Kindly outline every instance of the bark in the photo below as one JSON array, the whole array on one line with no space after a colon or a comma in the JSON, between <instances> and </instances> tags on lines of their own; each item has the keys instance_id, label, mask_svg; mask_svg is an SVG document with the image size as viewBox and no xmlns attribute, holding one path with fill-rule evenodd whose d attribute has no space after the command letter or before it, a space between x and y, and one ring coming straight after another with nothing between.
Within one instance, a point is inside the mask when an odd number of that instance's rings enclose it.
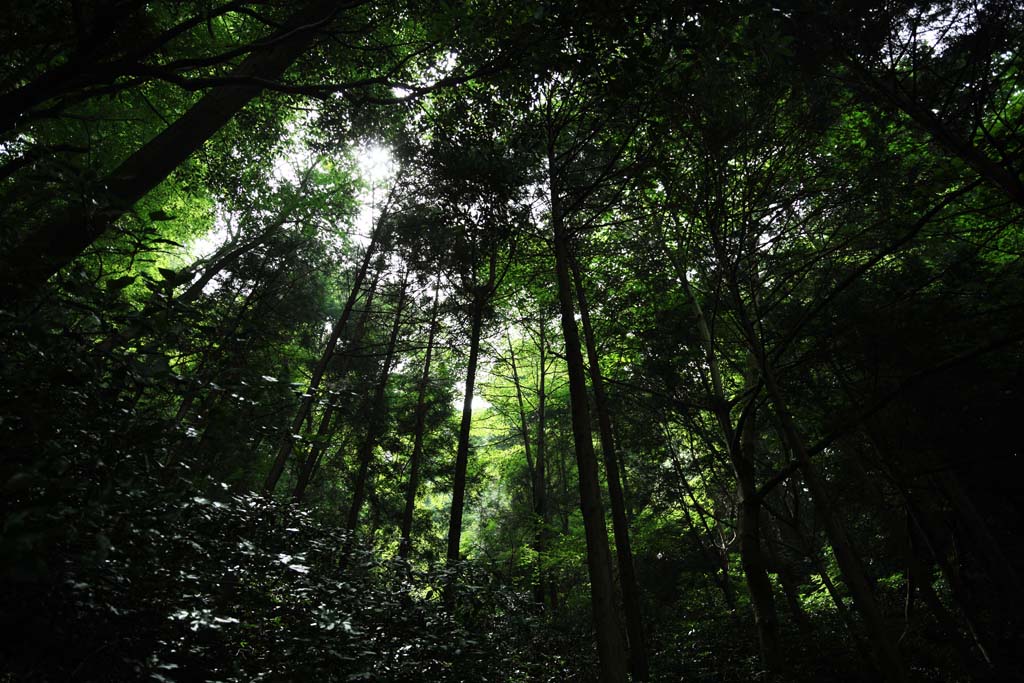
<instances>
[{"instance_id":1,"label":"bark","mask_svg":"<svg viewBox=\"0 0 1024 683\"><path fill-rule=\"evenodd\" d=\"M922 542L943 576L958 607L971 638L979 653L988 666L993 666L992 659L979 627L980 620L977 608L970 596L960 576L947 557L940 549L940 545L926 521L924 515L906 489L901 487L905 499L911 534Z\"/></svg>"},{"instance_id":2,"label":"bark","mask_svg":"<svg viewBox=\"0 0 1024 683\"><path fill-rule=\"evenodd\" d=\"M777 612L761 538L760 520L762 501L757 494L755 464L756 422L752 395L739 445L726 398L713 337L699 301L690 287L685 270L673 254L673 261L680 281L694 311L712 382L711 404L722 434L737 483L739 509L737 519L740 556L745 579L751 599L762 662L769 671L780 671L783 667ZM746 387L749 391L754 388L753 372L748 372Z\"/></svg>"},{"instance_id":3,"label":"bark","mask_svg":"<svg viewBox=\"0 0 1024 683\"><path fill-rule=\"evenodd\" d=\"M469 357L466 372L465 391L456 456L455 469L453 481L453 491L447 543L447 560L450 565L460 559L462 524L468 462L470 431L472 420L472 405L479 354L480 340L483 322L484 303L479 293L473 298Z\"/></svg>"},{"instance_id":4,"label":"bark","mask_svg":"<svg viewBox=\"0 0 1024 683\"><path fill-rule=\"evenodd\" d=\"M371 414L365 437L357 457L358 469L353 488L352 499L347 517L346 527L349 532L344 555L347 555L353 541L362 507L366 497L367 482L374 449L384 428L387 410L386 399L386 390L394 359L407 293L407 273L402 282L393 322L389 336L384 360L379 380L376 386L371 405Z\"/></svg>"},{"instance_id":5,"label":"bark","mask_svg":"<svg viewBox=\"0 0 1024 683\"><path fill-rule=\"evenodd\" d=\"M410 460L410 474L405 497L405 503L401 526L401 538L399 548L399 556L403 559L407 558L411 548L411 535L416 496L418 491L428 405L426 400L429 381L432 356L437 327L440 295L436 290L434 299L423 368L418 389L413 451Z\"/></svg>"},{"instance_id":6,"label":"bark","mask_svg":"<svg viewBox=\"0 0 1024 683\"><path fill-rule=\"evenodd\" d=\"M542 530L544 522L542 514L538 507L538 501L543 495L543 472L538 476L538 471L531 452L531 445L529 425L524 398L513 345L510 337L506 335L508 344L510 367L512 371L520 422L520 430L529 472L531 500L536 530L534 537L534 549L537 555L537 566L533 579L533 590L534 600L539 606L544 604L544 588L541 570L543 549Z\"/></svg>"},{"instance_id":7,"label":"bark","mask_svg":"<svg viewBox=\"0 0 1024 683\"><path fill-rule=\"evenodd\" d=\"M605 467L622 595L630 657L630 670L635 681L648 680L648 666L640 602L640 591L637 583L629 534L629 527L620 476L619 458L616 450L608 400L604 387L593 329L590 318L588 302L577 262L573 259L570 264L583 328L592 389Z\"/></svg>"},{"instance_id":8,"label":"bark","mask_svg":"<svg viewBox=\"0 0 1024 683\"><path fill-rule=\"evenodd\" d=\"M751 412L747 417L743 428L742 443L743 456L735 460L739 497L738 531L741 560L754 612L762 659L767 669L777 672L783 668L782 655L779 638L779 628L772 587L762 546L760 522L762 505L760 499L755 493L754 453L756 433L754 416Z\"/></svg>"},{"instance_id":9,"label":"bark","mask_svg":"<svg viewBox=\"0 0 1024 683\"><path fill-rule=\"evenodd\" d=\"M74 205L58 211L32 228L24 240L7 254L0 278L0 291L6 291L2 299L14 301L32 294L55 273L74 259L108 230L112 224L162 181L264 89L260 85L219 85L208 92L182 116L134 153L100 182L103 192L96 200L99 205ZM267 41L267 47L253 52L232 72L232 76L272 81L280 78L289 66L312 45L322 28L338 11L337 3L330 0L311 0Z\"/></svg>"},{"instance_id":10,"label":"bark","mask_svg":"<svg viewBox=\"0 0 1024 683\"><path fill-rule=\"evenodd\" d=\"M529 472L530 482L531 503L535 505L536 497L535 474L534 463L532 455L528 424L523 395L514 349L510 338L507 333L506 338L508 343L510 367L513 375L513 382L515 390L520 421L520 435L523 441L526 460Z\"/></svg>"},{"instance_id":11,"label":"bark","mask_svg":"<svg viewBox=\"0 0 1024 683\"><path fill-rule=\"evenodd\" d=\"M875 657L875 663L886 680L901 683L906 680L906 671L889 628L875 599L865 570L836 515L827 487L811 461L806 445L798 430L772 370L764 356L756 349L751 349L780 425L784 442L795 456L816 509L832 548L840 570L856 606L864 621ZM756 339L752 326L746 323L748 342Z\"/></svg>"},{"instance_id":12,"label":"bark","mask_svg":"<svg viewBox=\"0 0 1024 683\"><path fill-rule=\"evenodd\" d=\"M542 314L539 318L539 363L537 396L538 406L536 449L536 457L534 473L534 513L539 525L535 535L534 544L538 560L538 584L537 588L540 592L540 602L543 602L544 586L547 579L543 570L543 560L545 556L549 533L550 511L547 498L546 448L546 323ZM552 610L557 609L558 595L554 582L548 582Z\"/></svg>"},{"instance_id":13,"label":"bark","mask_svg":"<svg viewBox=\"0 0 1024 683\"><path fill-rule=\"evenodd\" d=\"M600 680L604 683L619 683L627 680L627 664L626 649L616 616L616 606L611 569L611 561L601 497L598 468L593 446L584 365L575 318L573 290L569 270L570 250L561 212L559 191L554 176L555 154L554 147L549 145L548 153L551 208L557 283L570 393L570 408L579 478L580 504L585 530L593 615L600 666Z\"/></svg>"},{"instance_id":14,"label":"bark","mask_svg":"<svg viewBox=\"0 0 1024 683\"><path fill-rule=\"evenodd\" d=\"M319 463L332 432L331 425L337 409L328 394L327 404L320 421L313 443L301 467L292 496L295 501L300 501L304 498L306 490ZM372 310L373 300L383 267L383 259L378 259L376 274L368 290L358 322L340 362L334 371L336 386L347 373L349 356L360 347L365 330L366 323Z\"/></svg>"},{"instance_id":15,"label":"bark","mask_svg":"<svg viewBox=\"0 0 1024 683\"><path fill-rule=\"evenodd\" d=\"M783 504L787 509L788 519L775 515L776 519L785 523L789 529L797 544L802 548L805 555L811 562L821 580L849 634L852 641L858 653L864 662L870 666L875 662L871 652L860 636L853 618L837 588L831 578L813 539L809 539L802 531L799 521L799 496L793 496L794 508L790 510L788 504ZM774 514L770 508L766 508L769 512Z\"/></svg>"},{"instance_id":16,"label":"bark","mask_svg":"<svg viewBox=\"0 0 1024 683\"><path fill-rule=\"evenodd\" d=\"M569 515L567 507L570 498L564 452L560 447L558 460L559 480L560 489L563 503L559 505L559 509L562 535L569 535Z\"/></svg>"},{"instance_id":17,"label":"bark","mask_svg":"<svg viewBox=\"0 0 1024 683\"><path fill-rule=\"evenodd\" d=\"M347 325L367 272L371 258L377 247L378 235L380 228L378 223L355 276L352 288L341 315L333 327L324 352L314 369L310 381L288 431L283 437L276 456L264 483L264 491L269 494L273 492L284 470L285 465L294 445L294 436L301 432L303 424L309 415L324 374L334 354L339 340Z\"/></svg>"},{"instance_id":18,"label":"bark","mask_svg":"<svg viewBox=\"0 0 1024 683\"><path fill-rule=\"evenodd\" d=\"M779 531L776 524L772 522L770 517L762 517L762 528L768 527L762 537L765 541L765 548L770 562L775 566L792 620L803 633L811 633L812 625L808 616L802 605L798 591L799 582L787 557L783 554L778 537Z\"/></svg>"}]
</instances>

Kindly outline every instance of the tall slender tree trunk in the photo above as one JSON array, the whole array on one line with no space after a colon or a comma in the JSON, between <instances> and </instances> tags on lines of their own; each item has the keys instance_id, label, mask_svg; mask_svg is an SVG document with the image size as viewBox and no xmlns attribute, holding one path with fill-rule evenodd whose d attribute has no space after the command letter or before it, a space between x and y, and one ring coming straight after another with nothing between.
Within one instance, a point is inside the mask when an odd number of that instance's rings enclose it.
<instances>
[{"instance_id":1,"label":"tall slender tree trunk","mask_svg":"<svg viewBox=\"0 0 1024 683\"><path fill-rule=\"evenodd\" d=\"M570 249L561 211L559 190L555 178L555 149L549 143L548 154L549 183L556 270L562 329L565 343L565 353L569 379L570 408L579 478L580 504L585 530L593 615L600 666L600 680L604 683L619 683L627 680L627 658L626 649L616 616L617 610L611 568L611 560L601 496L597 461L593 446L583 358L580 349L580 340L575 318L573 290L569 269Z\"/></svg>"},{"instance_id":2,"label":"tall slender tree trunk","mask_svg":"<svg viewBox=\"0 0 1024 683\"><path fill-rule=\"evenodd\" d=\"M349 532L344 555L348 555L366 496L368 477L374 449L384 428L387 410L386 399L386 391L395 355L407 293L407 281L408 273L406 273L400 286L399 296L379 380L376 386L371 406L371 414L365 437L357 457L358 469L353 488L352 499L347 517L346 527Z\"/></svg>"},{"instance_id":3,"label":"tall slender tree trunk","mask_svg":"<svg viewBox=\"0 0 1024 683\"><path fill-rule=\"evenodd\" d=\"M76 205L61 209L32 228L26 237L6 255L0 268L0 298L5 301L30 295L59 270L69 263L109 229L112 224L162 181L264 89L257 81L272 81L280 78L289 66L313 44L319 32L338 11L338 4L332 0L310 0L265 42L267 46L251 53L232 73L231 77L252 82L214 87L177 120L140 148L98 184L103 190L99 207Z\"/></svg>"},{"instance_id":4,"label":"tall slender tree trunk","mask_svg":"<svg viewBox=\"0 0 1024 683\"><path fill-rule=\"evenodd\" d=\"M447 541L447 561L450 565L460 560L460 553L463 513L467 473L473 397L474 393L485 304L481 290L478 288L474 295L471 314L471 327L469 355L466 372L465 389L456 455L451 508Z\"/></svg>"},{"instance_id":5,"label":"tall slender tree trunk","mask_svg":"<svg viewBox=\"0 0 1024 683\"><path fill-rule=\"evenodd\" d=\"M547 550L551 514L547 498L546 443L546 323L542 314L539 320L539 357L537 395L537 446L534 473L534 513L538 526L535 534L534 545L537 557L537 573L538 579L536 588L539 592L540 602L543 603L545 583L551 583L548 592L551 598L551 607L554 611L557 606L557 588L553 582L548 582L544 568L544 563Z\"/></svg>"},{"instance_id":6,"label":"tall slender tree trunk","mask_svg":"<svg viewBox=\"0 0 1024 683\"><path fill-rule=\"evenodd\" d=\"M531 508L536 501L535 470L531 447L531 442L522 388L514 348L510 337L506 331L506 337L509 353L509 362L513 377L513 383L516 395L520 424L520 435L523 442L525 456L529 472L530 484Z\"/></svg>"},{"instance_id":7,"label":"tall slender tree trunk","mask_svg":"<svg viewBox=\"0 0 1024 683\"><path fill-rule=\"evenodd\" d=\"M538 507L542 510L544 505L538 501L543 497L543 471L538 475L537 465L531 453L531 444L529 424L514 348L510 336L506 335L508 345L510 364L516 396L520 422L520 431L529 472L531 504L534 514L533 522L536 527L533 544L537 557L537 564L533 578L533 589L534 601L539 605L543 605L545 595L542 572L542 563L543 543L542 538L543 516Z\"/></svg>"},{"instance_id":8,"label":"tall slender tree trunk","mask_svg":"<svg viewBox=\"0 0 1024 683\"><path fill-rule=\"evenodd\" d=\"M779 639L779 627L772 586L768 573L768 567L763 548L760 524L762 504L756 493L754 458L756 443L755 415L752 406L743 426L741 440L742 457L736 458L734 463L738 482L739 508L737 522L741 561L753 605L762 659L766 667L772 671L779 671L783 668L782 655Z\"/></svg>"},{"instance_id":9,"label":"tall slender tree trunk","mask_svg":"<svg viewBox=\"0 0 1024 683\"><path fill-rule=\"evenodd\" d=\"M794 454L842 574L856 606L864 621L875 657L875 662L885 679L894 683L901 683L906 680L906 671L889 628L875 599L864 568L835 513L827 487L811 461L808 451L766 358L755 343L756 337L753 327L748 321L744 321L745 330L759 371L781 427L781 433L786 445Z\"/></svg>"},{"instance_id":10,"label":"tall slender tree trunk","mask_svg":"<svg viewBox=\"0 0 1024 683\"><path fill-rule=\"evenodd\" d=\"M418 491L428 405L426 399L430 376L432 356L437 327L440 295L439 290L435 292L424 362L418 389L413 449L410 459L410 473L405 496L405 503L401 525L399 555L403 560L408 557L411 547L411 536L416 497Z\"/></svg>"},{"instance_id":11,"label":"tall slender tree trunk","mask_svg":"<svg viewBox=\"0 0 1024 683\"><path fill-rule=\"evenodd\" d=\"M332 433L331 426L336 410L335 405L328 395L326 408L323 413L312 445L302 465L292 494L295 501L300 501L304 498L306 490ZM360 316L340 363L335 372L337 382L347 374L349 356L361 345L367 321L372 310L373 301L384 265L383 259L379 258L375 272L375 276L368 289Z\"/></svg>"},{"instance_id":12,"label":"tall slender tree trunk","mask_svg":"<svg viewBox=\"0 0 1024 683\"><path fill-rule=\"evenodd\" d=\"M672 258L679 279L694 311L711 379L713 412L718 423L737 482L738 502L737 529L741 563L751 600L762 662L769 671L780 671L783 667L777 612L761 538L760 517L762 502L756 491L755 453L756 425L753 402L743 425L743 433L738 443L723 384L713 337L701 306L690 286L686 271L674 253ZM753 374L749 372L746 381L747 389L753 388Z\"/></svg>"},{"instance_id":13,"label":"tall slender tree trunk","mask_svg":"<svg viewBox=\"0 0 1024 683\"><path fill-rule=\"evenodd\" d=\"M620 477L619 458L616 451L609 407L589 312L589 306L578 265L572 258L570 264L584 333L594 405L598 423L608 489L625 617L632 677L636 681L648 680L648 666L640 602L641 598L634 567L626 509Z\"/></svg>"},{"instance_id":14,"label":"tall slender tree trunk","mask_svg":"<svg viewBox=\"0 0 1024 683\"><path fill-rule=\"evenodd\" d=\"M790 614L795 625L805 633L810 632L812 625L801 603L798 588L799 583L788 560L784 555L781 546L777 524L773 522L770 516L762 517L763 538L765 542L765 549L769 559L776 568Z\"/></svg>"},{"instance_id":15,"label":"tall slender tree trunk","mask_svg":"<svg viewBox=\"0 0 1024 683\"><path fill-rule=\"evenodd\" d=\"M283 472L287 460L293 449L295 436L301 432L303 424L309 415L323 376L335 352L338 342L346 327L366 276L371 258L378 245L380 226L379 221L356 273L352 288L341 315L333 327L324 352L314 368L311 378L289 430L283 437L274 460L264 483L264 491L269 494L273 492Z\"/></svg>"}]
</instances>

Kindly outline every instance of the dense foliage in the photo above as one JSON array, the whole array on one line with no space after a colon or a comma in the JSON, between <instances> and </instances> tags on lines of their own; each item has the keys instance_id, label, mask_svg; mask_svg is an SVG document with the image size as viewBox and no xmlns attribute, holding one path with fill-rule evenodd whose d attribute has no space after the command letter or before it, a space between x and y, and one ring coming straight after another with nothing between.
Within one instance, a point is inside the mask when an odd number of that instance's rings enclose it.
<instances>
[{"instance_id":1,"label":"dense foliage","mask_svg":"<svg viewBox=\"0 0 1024 683\"><path fill-rule=\"evenodd\" d=\"M872 3L646 0L618 4L481 0L473 3L77 0L11 3L0 31L0 352L0 674L2 680L657 681L1018 681L1024 644L1021 398L1024 381L1024 8L1005 0Z\"/></svg>"}]
</instances>

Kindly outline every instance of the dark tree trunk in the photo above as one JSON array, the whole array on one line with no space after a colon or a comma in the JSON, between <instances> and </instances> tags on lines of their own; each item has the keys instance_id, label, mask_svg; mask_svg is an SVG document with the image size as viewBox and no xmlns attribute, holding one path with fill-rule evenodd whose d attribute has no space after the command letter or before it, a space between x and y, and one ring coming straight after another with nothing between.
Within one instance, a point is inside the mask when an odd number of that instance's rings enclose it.
<instances>
[{"instance_id":1,"label":"dark tree trunk","mask_svg":"<svg viewBox=\"0 0 1024 683\"><path fill-rule=\"evenodd\" d=\"M635 575L626 509L620 477L619 458L616 451L609 407L590 318L588 302L577 263L574 258L570 263L583 329L595 408L598 423L608 489L625 617L630 659L630 669L634 681L645 681L648 677L648 666L640 603L640 592Z\"/></svg>"},{"instance_id":2,"label":"dark tree trunk","mask_svg":"<svg viewBox=\"0 0 1024 683\"><path fill-rule=\"evenodd\" d=\"M327 405L322 415L313 444L302 465L292 494L295 501L302 501L315 470L327 445L327 441L332 434L331 425L336 409L334 403L328 394ZM383 267L382 259L378 259L376 274L368 290L358 322L339 365L335 370L337 382L347 374L348 362L351 354L359 348L365 331L366 323L372 310L373 300Z\"/></svg>"},{"instance_id":3,"label":"dark tree trunk","mask_svg":"<svg viewBox=\"0 0 1024 683\"><path fill-rule=\"evenodd\" d=\"M534 473L534 513L538 526L534 540L534 545L537 555L537 583L534 589L538 592L539 602L543 603L546 579L543 564L546 553L549 533L550 513L547 497L546 450L546 324L542 314L539 320L539 361L537 399L537 447ZM552 610L557 608L557 587L552 583L549 590Z\"/></svg>"},{"instance_id":4,"label":"dark tree trunk","mask_svg":"<svg viewBox=\"0 0 1024 683\"><path fill-rule=\"evenodd\" d=\"M906 671L887 624L875 599L865 570L835 513L827 487L811 461L807 448L797 428L772 371L764 357L756 347L752 349L759 371L780 424L782 436L788 448L794 453L816 509L832 548L838 565L856 606L864 621L878 668L887 681L902 683L906 679ZM745 325L748 339L753 346L756 336L748 321Z\"/></svg>"},{"instance_id":5,"label":"dark tree trunk","mask_svg":"<svg viewBox=\"0 0 1024 683\"><path fill-rule=\"evenodd\" d=\"M754 410L756 396L751 398L739 444L726 398L713 336L701 306L689 284L685 268L673 253L673 264L694 312L711 378L713 412L718 423L737 482L738 502L737 530L741 562L751 601L763 664L770 671L781 671L782 664L777 612L761 540L760 518L762 502L756 491L755 451L756 425ZM752 367L746 379L747 389L753 388L756 369Z\"/></svg>"},{"instance_id":6,"label":"dark tree trunk","mask_svg":"<svg viewBox=\"0 0 1024 683\"><path fill-rule=\"evenodd\" d=\"M784 554L782 549L777 526L770 516L762 516L762 536L769 559L776 569L786 600L788 608L794 624L805 633L810 632L812 625L801 603L798 588L799 584L789 560Z\"/></svg>"},{"instance_id":7,"label":"dark tree trunk","mask_svg":"<svg viewBox=\"0 0 1024 683\"><path fill-rule=\"evenodd\" d=\"M264 490L267 494L273 492L284 470L285 465L294 445L294 435L299 434L310 412L324 374L335 352L338 342L346 327L369 267L370 260L377 246L378 234L380 228L378 224L356 273L352 288L341 315L334 325L323 354L315 367L308 386L288 432L284 435L273 463L264 483Z\"/></svg>"},{"instance_id":8,"label":"dark tree trunk","mask_svg":"<svg viewBox=\"0 0 1024 683\"><path fill-rule=\"evenodd\" d=\"M353 488L352 499L347 517L346 527L349 532L344 555L347 556L352 544L366 494L368 478L373 452L384 428L387 410L386 391L394 359L407 292L407 273L401 284L398 301L380 376L372 399L370 419L364 439L357 457L358 469Z\"/></svg>"},{"instance_id":9,"label":"dark tree trunk","mask_svg":"<svg viewBox=\"0 0 1024 683\"><path fill-rule=\"evenodd\" d=\"M480 338L483 324L484 302L482 293L479 288L474 296L471 315L471 328L469 357L466 372L465 391L456 456L446 556L449 564L457 562L460 558L460 551L463 513L468 463L470 432L472 420L472 405L479 353Z\"/></svg>"},{"instance_id":10,"label":"dark tree trunk","mask_svg":"<svg viewBox=\"0 0 1024 683\"><path fill-rule=\"evenodd\" d=\"M32 228L29 233L4 259L0 284L4 300L14 300L32 294L55 273L79 255L145 195L162 181L264 89L258 84L217 86L208 92L182 116L133 154L98 184L103 190L99 208L72 206L62 210ZM311 46L322 28L338 11L337 3L330 0L312 0L301 9L268 41L269 46L249 55L232 73L232 77L270 81L279 79L288 67Z\"/></svg>"},{"instance_id":11,"label":"dark tree trunk","mask_svg":"<svg viewBox=\"0 0 1024 683\"><path fill-rule=\"evenodd\" d=\"M739 507L737 521L741 560L752 602L762 659L769 671L780 671L783 666L779 635L779 627L772 586L768 573L768 568L761 542L762 537L760 523L762 503L755 491L754 453L756 436L754 412L752 408L742 429L742 444L743 456L735 459L736 472L738 481Z\"/></svg>"},{"instance_id":12,"label":"dark tree trunk","mask_svg":"<svg viewBox=\"0 0 1024 683\"><path fill-rule=\"evenodd\" d=\"M533 522L536 527L534 538L534 549L537 554L537 566L533 579L533 590L534 600L539 606L544 604L544 588L541 567L543 563L543 519L542 512L538 512L538 505L543 506L539 501L543 496L543 474L538 472L537 466L532 455L529 423L514 349L510 337L507 337L510 365L512 371L519 415L521 436L528 468L531 501L534 514Z\"/></svg>"},{"instance_id":13,"label":"dark tree trunk","mask_svg":"<svg viewBox=\"0 0 1024 683\"><path fill-rule=\"evenodd\" d=\"M410 473L405 498L405 504L402 518L399 555L403 560L408 557L411 547L411 536L416 496L418 491L428 405L426 401L433 349L437 326L440 294L438 290L435 294L433 305L423 368L418 389L413 450L410 459Z\"/></svg>"},{"instance_id":14,"label":"dark tree trunk","mask_svg":"<svg viewBox=\"0 0 1024 683\"><path fill-rule=\"evenodd\" d=\"M559 190L554 178L555 154L553 147L549 147L548 153L551 211L560 312L569 382L571 415L579 479L580 505L585 529L593 615L600 666L600 680L604 683L619 683L627 680L627 660L626 649L616 616L617 612L606 526L602 505L597 461L593 446L584 365L575 318L573 290L569 269L570 249L561 213Z\"/></svg>"}]
</instances>

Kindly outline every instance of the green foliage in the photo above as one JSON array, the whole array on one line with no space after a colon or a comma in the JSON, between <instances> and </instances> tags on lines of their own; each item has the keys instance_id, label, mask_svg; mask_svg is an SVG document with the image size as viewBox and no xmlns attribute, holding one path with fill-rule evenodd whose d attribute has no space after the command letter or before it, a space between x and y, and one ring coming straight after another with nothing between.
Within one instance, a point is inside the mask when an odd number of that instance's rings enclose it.
<instances>
[{"instance_id":1,"label":"green foliage","mask_svg":"<svg viewBox=\"0 0 1024 683\"><path fill-rule=\"evenodd\" d=\"M24 274L73 243L70 263L46 282L0 294L0 620L0 668L14 680L586 681L598 678L582 511L552 244L557 218L589 305L603 390L611 423L653 680L742 681L880 680L879 642L895 642L911 681L1013 680L1020 656L1020 429L1022 297L1021 64L1024 15L1014 3L739 3L357 3L308 28L315 39L277 76L236 71L249 54L267 56L290 41L267 40L303 2L29 2L15 1L0 32L0 268ZM130 204L110 188L116 168L164 131L185 144L179 121L204 95L251 87L254 97L214 134L187 143L193 155ZM462 550L468 560L444 566L468 340L483 328L471 435ZM359 149L389 149L396 164L368 179ZM418 406L433 301L440 303L422 409ZM409 286L389 367L383 367L402 282ZM398 560L408 494L413 522L408 560ZM61 240L32 238L70 211ZM255 494L285 453L276 489ZM420 439L424 452L413 491L411 452Z\"/></svg>"}]
</instances>

